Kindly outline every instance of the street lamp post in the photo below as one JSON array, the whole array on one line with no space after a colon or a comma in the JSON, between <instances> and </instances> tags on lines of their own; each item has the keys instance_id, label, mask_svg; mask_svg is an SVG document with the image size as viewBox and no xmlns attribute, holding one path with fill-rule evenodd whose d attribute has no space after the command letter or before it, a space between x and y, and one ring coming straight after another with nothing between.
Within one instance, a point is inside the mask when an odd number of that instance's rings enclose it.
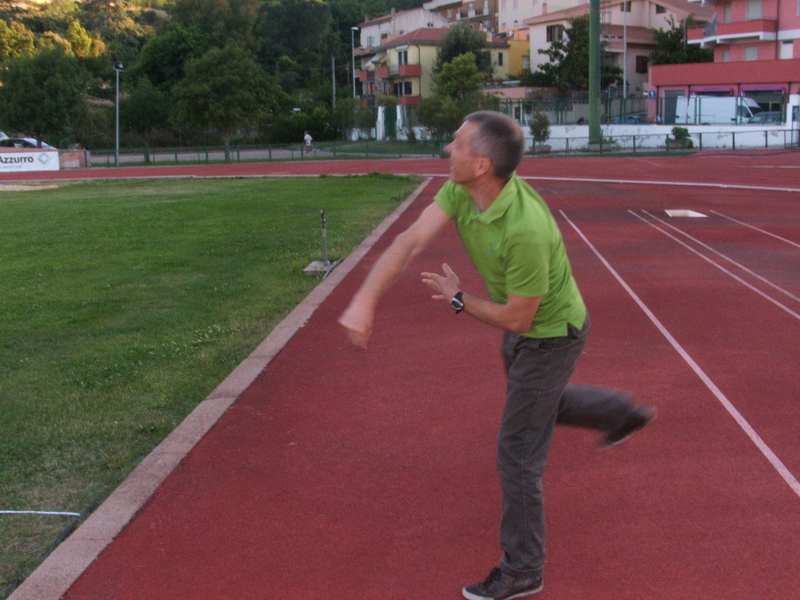
<instances>
[{"instance_id":1,"label":"street lamp post","mask_svg":"<svg viewBox=\"0 0 800 600\"><path fill-rule=\"evenodd\" d=\"M352 66L352 76L353 98L357 97L356 96L355 70L355 56L354 33L355 31L359 31L358 27L353 26L351 29L351 44Z\"/></svg>"},{"instance_id":2,"label":"street lamp post","mask_svg":"<svg viewBox=\"0 0 800 600\"><path fill-rule=\"evenodd\" d=\"M116 136L115 138L116 142L115 147L115 166L119 168L119 75L123 68L123 64L119 61L115 61L113 65L113 70L115 71L116 79L116 97L115 132Z\"/></svg>"}]
</instances>

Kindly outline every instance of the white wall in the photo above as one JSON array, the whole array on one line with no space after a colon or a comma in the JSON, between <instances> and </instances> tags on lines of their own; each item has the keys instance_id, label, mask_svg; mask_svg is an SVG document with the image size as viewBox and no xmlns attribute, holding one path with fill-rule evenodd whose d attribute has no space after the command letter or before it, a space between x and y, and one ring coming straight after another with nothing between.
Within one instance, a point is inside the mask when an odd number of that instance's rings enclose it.
<instances>
[{"instance_id":1,"label":"white wall","mask_svg":"<svg viewBox=\"0 0 800 600\"><path fill-rule=\"evenodd\" d=\"M798 143L798 123L793 130L790 125L765 125L759 124L736 126L686 126L692 137L695 148L699 148L702 142L702 149L732 149L735 142L735 148L783 148L786 143ZM603 140L611 140L621 149L645 148L650 149L665 148L666 137L671 135L673 125L601 125ZM546 143L555 152L587 150L589 135L588 125L550 125L550 138ZM529 128L523 127L528 150L532 145Z\"/></svg>"}]
</instances>

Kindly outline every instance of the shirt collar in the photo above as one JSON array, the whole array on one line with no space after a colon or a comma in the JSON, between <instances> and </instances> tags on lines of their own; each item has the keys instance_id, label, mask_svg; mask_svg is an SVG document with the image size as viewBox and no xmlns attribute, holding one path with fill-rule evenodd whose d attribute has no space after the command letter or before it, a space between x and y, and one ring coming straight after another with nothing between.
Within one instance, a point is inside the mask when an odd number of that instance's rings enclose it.
<instances>
[{"instance_id":1,"label":"shirt collar","mask_svg":"<svg viewBox=\"0 0 800 600\"><path fill-rule=\"evenodd\" d=\"M512 174L512 176L492 203L485 211L477 215L478 220L485 223L490 223L502 217L508 209L516 196L517 180L516 174Z\"/></svg>"}]
</instances>

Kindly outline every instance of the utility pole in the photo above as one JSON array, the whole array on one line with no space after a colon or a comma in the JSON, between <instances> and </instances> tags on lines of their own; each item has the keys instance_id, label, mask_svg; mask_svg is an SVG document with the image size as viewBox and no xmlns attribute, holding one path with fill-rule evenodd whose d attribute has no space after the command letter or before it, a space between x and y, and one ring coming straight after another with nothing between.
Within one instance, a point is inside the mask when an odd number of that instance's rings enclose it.
<instances>
[{"instance_id":1,"label":"utility pole","mask_svg":"<svg viewBox=\"0 0 800 600\"><path fill-rule=\"evenodd\" d=\"M589 59L589 144L598 144L602 143L602 133L600 125L600 0L590 0Z\"/></svg>"},{"instance_id":2,"label":"utility pole","mask_svg":"<svg viewBox=\"0 0 800 600\"><path fill-rule=\"evenodd\" d=\"M122 62L118 61L115 61L112 67L116 75L116 90L115 113L115 166L119 168L119 73L124 69Z\"/></svg>"},{"instance_id":3,"label":"utility pole","mask_svg":"<svg viewBox=\"0 0 800 600\"><path fill-rule=\"evenodd\" d=\"M335 56L333 53L331 56L331 62L332 84L332 108L335 109L336 105L336 96L335 63Z\"/></svg>"}]
</instances>

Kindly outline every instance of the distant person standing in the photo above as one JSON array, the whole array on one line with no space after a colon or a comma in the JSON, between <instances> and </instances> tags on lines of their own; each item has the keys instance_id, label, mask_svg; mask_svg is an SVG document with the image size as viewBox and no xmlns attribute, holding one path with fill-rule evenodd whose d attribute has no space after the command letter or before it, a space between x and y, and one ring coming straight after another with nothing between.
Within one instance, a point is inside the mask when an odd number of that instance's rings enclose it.
<instances>
[{"instance_id":1,"label":"distant person standing","mask_svg":"<svg viewBox=\"0 0 800 600\"><path fill-rule=\"evenodd\" d=\"M305 130L304 137L305 149L305 153L309 156L312 151L312 142L313 140L311 135L306 131Z\"/></svg>"}]
</instances>

